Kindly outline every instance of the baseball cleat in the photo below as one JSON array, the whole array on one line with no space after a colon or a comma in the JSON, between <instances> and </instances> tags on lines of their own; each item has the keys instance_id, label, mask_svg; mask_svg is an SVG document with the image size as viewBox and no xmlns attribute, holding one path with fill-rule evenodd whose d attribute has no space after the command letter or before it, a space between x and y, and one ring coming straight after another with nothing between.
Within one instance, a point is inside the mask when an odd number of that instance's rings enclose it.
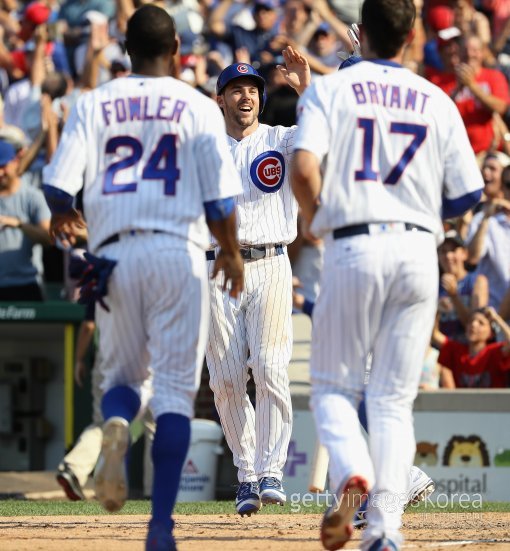
<instances>
[{"instance_id":1,"label":"baseball cleat","mask_svg":"<svg viewBox=\"0 0 510 551\"><path fill-rule=\"evenodd\" d=\"M84 497L83 491L79 482L73 471L69 467L66 463L64 466L57 471L56 475L56 479L59 484L63 489L67 497L72 501L85 500L85 495Z\"/></svg>"},{"instance_id":2,"label":"baseball cleat","mask_svg":"<svg viewBox=\"0 0 510 551\"><path fill-rule=\"evenodd\" d=\"M367 525L366 515L366 511L368 503L368 498L358 509L354 515L352 526L356 529L364 529Z\"/></svg>"},{"instance_id":3,"label":"baseball cleat","mask_svg":"<svg viewBox=\"0 0 510 551\"><path fill-rule=\"evenodd\" d=\"M398 551L398 548L394 542L385 537L378 539L369 547L367 551Z\"/></svg>"},{"instance_id":4,"label":"baseball cleat","mask_svg":"<svg viewBox=\"0 0 510 551\"><path fill-rule=\"evenodd\" d=\"M260 498L263 505L274 504L278 504L282 506L286 503L286 495L281 482L276 477L264 477L259 480Z\"/></svg>"},{"instance_id":5,"label":"baseball cleat","mask_svg":"<svg viewBox=\"0 0 510 551\"><path fill-rule=\"evenodd\" d=\"M416 466L412 466L410 473L410 480L408 496L408 500L404 507L404 510L411 505L424 500L435 491L435 485L433 480L423 471Z\"/></svg>"},{"instance_id":6,"label":"baseball cleat","mask_svg":"<svg viewBox=\"0 0 510 551\"><path fill-rule=\"evenodd\" d=\"M145 551L176 551L177 549L175 541L171 533L166 526L160 523L152 522L149 523L149 528L146 541Z\"/></svg>"},{"instance_id":7,"label":"baseball cleat","mask_svg":"<svg viewBox=\"0 0 510 551\"><path fill-rule=\"evenodd\" d=\"M236 511L242 516L250 516L256 513L260 510L262 505L259 492L259 486L257 482L242 482L239 486L236 497Z\"/></svg>"},{"instance_id":8,"label":"baseball cleat","mask_svg":"<svg viewBox=\"0 0 510 551\"><path fill-rule=\"evenodd\" d=\"M95 470L94 477L96 497L107 511L114 512L122 508L127 498L128 491L127 476L125 458L129 445L129 424L126 419L119 417L111 417L103 426L103 436L102 449Z\"/></svg>"},{"instance_id":9,"label":"baseball cleat","mask_svg":"<svg viewBox=\"0 0 510 551\"><path fill-rule=\"evenodd\" d=\"M338 499L332 506L328 508L324 515L321 527L321 540L324 548L330 551L335 551L344 547L351 537L353 530L352 520L354 514L358 509L368 499L368 485L364 478L357 476L351 476L343 486L343 490L337 493Z\"/></svg>"}]
</instances>

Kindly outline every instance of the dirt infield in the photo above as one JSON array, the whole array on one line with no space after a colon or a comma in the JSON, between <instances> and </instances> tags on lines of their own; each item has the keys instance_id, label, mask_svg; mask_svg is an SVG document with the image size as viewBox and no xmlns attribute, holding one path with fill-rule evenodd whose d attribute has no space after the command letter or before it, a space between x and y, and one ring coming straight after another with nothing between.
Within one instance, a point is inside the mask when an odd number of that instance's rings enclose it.
<instances>
[{"instance_id":1,"label":"dirt infield","mask_svg":"<svg viewBox=\"0 0 510 551\"><path fill-rule=\"evenodd\" d=\"M50 517L0 517L0 550L7 551L143 551L147 520L147 516L83 516L71 517L54 516ZM236 551L243 549L266 551L317 551L322 549L317 536L321 515L259 515L255 517L242 519L235 515L195 516L176 516L176 532L180 551ZM510 547L510 513L471 513L461 514L438 513L434 514L409 514L404 517L405 539L404 549L453 550L508 551ZM359 549L361 532L356 532L352 541L345 548L350 550Z\"/></svg>"}]
</instances>

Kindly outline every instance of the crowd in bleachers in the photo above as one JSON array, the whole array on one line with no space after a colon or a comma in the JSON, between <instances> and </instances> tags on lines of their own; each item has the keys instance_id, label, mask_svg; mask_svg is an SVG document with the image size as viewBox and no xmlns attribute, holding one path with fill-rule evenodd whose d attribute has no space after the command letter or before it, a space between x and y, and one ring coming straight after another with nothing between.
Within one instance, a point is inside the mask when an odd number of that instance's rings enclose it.
<instances>
[{"instance_id":1,"label":"crowd in bleachers","mask_svg":"<svg viewBox=\"0 0 510 551\"><path fill-rule=\"evenodd\" d=\"M510 310L510 0L415 0L417 11L414 40L406 55L405 65L442 88L458 106L485 181L485 194L476 211L445 223L447 238L439 250L441 277L438 317L431 350L427 358L423 386L509 386L507 348ZM52 281L64 288L66 252L49 245L48 230L50 214L40 191L42 169L55 150L64 123L77 95L131 71L123 43L127 19L145 0L0 0L0 255L0 301L44 300ZM290 45L306 55L314 76L336 71L342 59L348 56L352 47L347 31L350 24L357 22L362 0L164 0L153 3L165 8L174 17L181 42L178 68L181 79L214 98L216 77L223 68L234 61L250 62L266 78L268 98L260 120L266 124L294 124L297 95L287 85L277 69L283 48ZM303 229L293 249L296 273L305 284L301 291L310 302L316 298L321 246ZM73 299L71 290L61 298ZM483 356L483 363L472 361Z\"/></svg>"}]
</instances>

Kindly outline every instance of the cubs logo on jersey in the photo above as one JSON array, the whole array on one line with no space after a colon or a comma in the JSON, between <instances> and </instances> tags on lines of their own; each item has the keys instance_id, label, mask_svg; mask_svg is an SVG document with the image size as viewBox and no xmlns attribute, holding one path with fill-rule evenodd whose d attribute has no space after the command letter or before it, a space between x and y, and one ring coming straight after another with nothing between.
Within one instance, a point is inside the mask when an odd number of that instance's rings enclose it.
<instances>
[{"instance_id":1,"label":"cubs logo on jersey","mask_svg":"<svg viewBox=\"0 0 510 551\"><path fill-rule=\"evenodd\" d=\"M285 164L283 155L277 151L271 150L263 153L257 156L253 161L250 167L250 174L253 184L262 191L268 193L275 193L280 189L284 181L285 175Z\"/></svg>"}]
</instances>

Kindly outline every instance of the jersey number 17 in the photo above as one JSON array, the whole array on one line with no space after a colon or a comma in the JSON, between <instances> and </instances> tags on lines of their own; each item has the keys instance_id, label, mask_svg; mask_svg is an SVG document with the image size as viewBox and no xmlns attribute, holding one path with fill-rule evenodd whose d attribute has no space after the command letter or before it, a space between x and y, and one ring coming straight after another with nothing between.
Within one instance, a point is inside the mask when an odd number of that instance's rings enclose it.
<instances>
[{"instance_id":1,"label":"jersey number 17","mask_svg":"<svg viewBox=\"0 0 510 551\"><path fill-rule=\"evenodd\" d=\"M412 136L412 140L403 152L399 160L391 169L388 175L384 179L382 183L392 185L397 184L407 166L413 159L417 151L424 141L427 135L427 126L412 123L396 122L390 123L390 133L407 135ZM355 170L355 180L359 181L363 180L365 181L379 181L379 173L374 170L373 163L373 156L375 132L375 120L367 118L358 118L358 128L362 129L363 134L362 170Z\"/></svg>"}]
</instances>

